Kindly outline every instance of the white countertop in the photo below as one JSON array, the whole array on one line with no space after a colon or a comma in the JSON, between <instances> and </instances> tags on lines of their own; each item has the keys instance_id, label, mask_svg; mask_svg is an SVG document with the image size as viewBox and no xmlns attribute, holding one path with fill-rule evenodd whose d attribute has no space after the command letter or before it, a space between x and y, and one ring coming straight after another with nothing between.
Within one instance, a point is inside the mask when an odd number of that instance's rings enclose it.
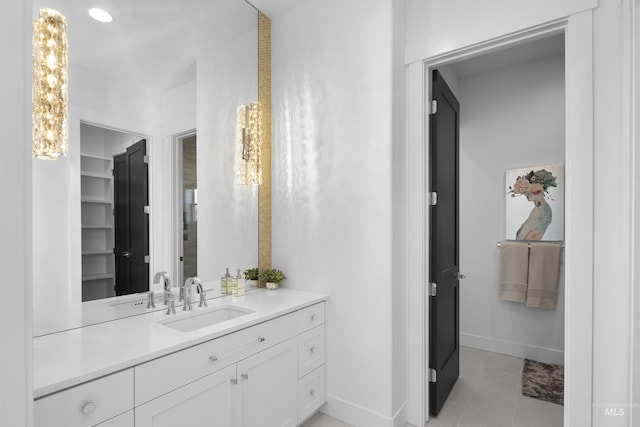
<instances>
[{"instance_id":1,"label":"white countertop","mask_svg":"<svg viewBox=\"0 0 640 427\"><path fill-rule=\"evenodd\" d=\"M156 308L147 308L148 294L147 292L76 303L66 304L54 304L41 307L34 307L33 330L34 337L50 334L111 321L119 319L166 309L162 304L164 296L161 285L155 285L155 298ZM213 299L226 296L220 292L220 281L211 281L202 283L208 299ZM247 293L256 290L245 283ZM179 288L173 287L171 292L178 296ZM132 303L138 303L135 307Z\"/></svg>"},{"instance_id":2,"label":"white countertop","mask_svg":"<svg viewBox=\"0 0 640 427\"><path fill-rule=\"evenodd\" d=\"M274 290L259 289L240 297L228 296L207 301L210 308L226 305L234 305L255 311L246 315L189 332L181 332L160 324L158 321L169 318L164 311L158 311L34 338L33 364L34 370L34 397L38 398L136 365L280 316L328 299L326 295L286 288ZM196 301L191 312L184 312L177 303L176 315L169 316L173 319L199 311Z\"/></svg>"}]
</instances>

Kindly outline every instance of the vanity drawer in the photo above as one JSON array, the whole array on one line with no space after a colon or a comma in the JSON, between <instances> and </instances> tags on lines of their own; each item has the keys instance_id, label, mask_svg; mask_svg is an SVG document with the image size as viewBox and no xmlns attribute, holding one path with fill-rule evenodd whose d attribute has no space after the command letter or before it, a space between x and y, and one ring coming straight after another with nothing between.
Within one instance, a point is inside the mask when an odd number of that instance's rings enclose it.
<instances>
[{"instance_id":1,"label":"vanity drawer","mask_svg":"<svg viewBox=\"0 0 640 427\"><path fill-rule=\"evenodd\" d=\"M298 333L301 333L315 327L325 323L325 304L326 303L322 302L303 309L302 309L297 312L298 320Z\"/></svg>"},{"instance_id":2,"label":"vanity drawer","mask_svg":"<svg viewBox=\"0 0 640 427\"><path fill-rule=\"evenodd\" d=\"M325 383L325 364L317 368L298 381L298 425L308 418L324 404L326 400Z\"/></svg>"},{"instance_id":3,"label":"vanity drawer","mask_svg":"<svg viewBox=\"0 0 640 427\"><path fill-rule=\"evenodd\" d=\"M122 414L101 423L93 427L132 427L135 425L134 414L134 410L132 409Z\"/></svg>"},{"instance_id":4,"label":"vanity drawer","mask_svg":"<svg viewBox=\"0 0 640 427\"><path fill-rule=\"evenodd\" d=\"M93 426L132 409L134 404L133 395L134 380L133 369L129 369L35 400L34 405L34 415L35 427L82 426Z\"/></svg>"},{"instance_id":5,"label":"vanity drawer","mask_svg":"<svg viewBox=\"0 0 640 427\"><path fill-rule=\"evenodd\" d=\"M315 328L303 333L298 336L298 378L302 377L325 362L325 329L324 324Z\"/></svg>"},{"instance_id":6,"label":"vanity drawer","mask_svg":"<svg viewBox=\"0 0 640 427\"><path fill-rule=\"evenodd\" d=\"M295 313L293 313L259 324L151 361L135 367L135 406L140 405L157 397L219 370L249 356L295 336L297 331Z\"/></svg>"}]
</instances>

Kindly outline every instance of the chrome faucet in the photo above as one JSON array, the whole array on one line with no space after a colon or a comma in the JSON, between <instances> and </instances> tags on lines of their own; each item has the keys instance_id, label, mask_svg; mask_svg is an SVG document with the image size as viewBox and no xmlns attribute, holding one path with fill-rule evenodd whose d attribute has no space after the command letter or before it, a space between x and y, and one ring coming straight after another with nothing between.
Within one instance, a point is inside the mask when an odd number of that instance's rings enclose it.
<instances>
[{"instance_id":1,"label":"chrome faucet","mask_svg":"<svg viewBox=\"0 0 640 427\"><path fill-rule=\"evenodd\" d=\"M184 311L192 310L191 304L192 296L191 289L193 285L197 285L196 286L197 291L200 295L199 307L207 307L206 294L203 288L200 280L196 277L187 278L181 290L182 290L181 294L184 295L183 310Z\"/></svg>"},{"instance_id":2,"label":"chrome faucet","mask_svg":"<svg viewBox=\"0 0 640 427\"><path fill-rule=\"evenodd\" d=\"M171 285L170 284L170 276L165 272L159 272L154 275L153 284L158 284L160 281L160 279L163 279L164 285L164 305L168 305L168 297L170 294Z\"/></svg>"}]
</instances>

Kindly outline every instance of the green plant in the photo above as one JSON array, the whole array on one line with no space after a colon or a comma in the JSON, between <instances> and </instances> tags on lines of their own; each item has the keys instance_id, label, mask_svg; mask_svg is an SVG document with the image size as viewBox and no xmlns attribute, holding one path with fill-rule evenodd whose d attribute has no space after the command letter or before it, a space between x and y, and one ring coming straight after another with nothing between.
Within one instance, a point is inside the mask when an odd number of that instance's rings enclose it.
<instances>
[{"instance_id":1,"label":"green plant","mask_svg":"<svg viewBox=\"0 0 640 427\"><path fill-rule=\"evenodd\" d=\"M246 280L258 280L259 278L259 270L256 266L255 268L249 268L244 271L244 276Z\"/></svg>"},{"instance_id":2,"label":"green plant","mask_svg":"<svg viewBox=\"0 0 640 427\"><path fill-rule=\"evenodd\" d=\"M268 269L260 272L260 279L266 282L275 283L279 283L286 278L282 271L275 269Z\"/></svg>"}]
</instances>

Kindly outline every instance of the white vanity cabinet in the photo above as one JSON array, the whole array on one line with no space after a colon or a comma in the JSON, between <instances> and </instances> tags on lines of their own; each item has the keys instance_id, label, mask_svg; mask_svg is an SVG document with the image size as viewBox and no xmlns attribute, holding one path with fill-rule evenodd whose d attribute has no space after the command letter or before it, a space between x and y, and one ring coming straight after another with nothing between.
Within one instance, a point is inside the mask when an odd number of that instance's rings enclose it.
<instances>
[{"instance_id":1,"label":"white vanity cabinet","mask_svg":"<svg viewBox=\"0 0 640 427\"><path fill-rule=\"evenodd\" d=\"M219 427L232 427L234 418L235 384L236 372L235 365L232 365L159 397L136 408L135 413L135 427L165 427L188 426L202 426L207 425Z\"/></svg>"},{"instance_id":2,"label":"white vanity cabinet","mask_svg":"<svg viewBox=\"0 0 640 427\"><path fill-rule=\"evenodd\" d=\"M223 427L295 427L319 408L325 402L324 387L324 302L169 355L135 367L135 427L159 427L181 425L207 425Z\"/></svg>"},{"instance_id":3,"label":"white vanity cabinet","mask_svg":"<svg viewBox=\"0 0 640 427\"><path fill-rule=\"evenodd\" d=\"M296 364L296 339L292 338L284 342L260 352L239 362L190 383L135 408L135 427L173 427L180 425L234 427L296 426L297 422L297 408L296 404L297 382L295 371L290 368Z\"/></svg>"},{"instance_id":4,"label":"white vanity cabinet","mask_svg":"<svg viewBox=\"0 0 640 427\"><path fill-rule=\"evenodd\" d=\"M244 360L238 363L237 368L239 376L238 383L239 402L238 406L240 417L237 427L293 427L297 425L297 379L295 367L296 363L297 349L296 339L292 338L287 341Z\"/></svg>"},{"instance_id":5,"label":"white vanity cabinet","mask_svg":"<svg viewBox=\"0 0 640 427\"><path fill-rule=\"evenodd\" d=\"M108 427L133 427L133 369L129 369L101 378L80 385L39 399L34 402L34 419L36 427L58 427L62 426L85 427L93 426Z\"/></svg>"},{"instance_id":6,"label":"white vanity cabinet","mask_svg":"<svg viewBox=\"0 0 640 427\"><path fill-rule=\"evenodd\" d=\"M317 302L296 311L278 309L276 317L265 315L262 322L239 329L231 329L224 335L195 342L189 348L190 340L184 340L181 350L153 359L151 354L136 364L124 365L125 369L39 398L34 402L35 427L168 427L183 426L246 427L294 427L299 425L320 408L325 401L325 302ZM149 327L138 319L127 324L142 328ZM176 335L172 331L167 337ZM91 352L100 350L92 347ZM37 350L42 351L44 343Z\"/></svg>"},{"instance_id":7,"label":"white vanity cabinet","mask_svg":"<svg viewBox=\"0 0 640 427\"><path fill-rule=\"evenodd\" d=\"M298 423L302 423L320 408L326 402L325 379L325 303L320 303L308 307L297 312L298 336L298 354L297 358L298 364L298 395L297 399L298 405Z\"/></svg>"}]
</instances>

